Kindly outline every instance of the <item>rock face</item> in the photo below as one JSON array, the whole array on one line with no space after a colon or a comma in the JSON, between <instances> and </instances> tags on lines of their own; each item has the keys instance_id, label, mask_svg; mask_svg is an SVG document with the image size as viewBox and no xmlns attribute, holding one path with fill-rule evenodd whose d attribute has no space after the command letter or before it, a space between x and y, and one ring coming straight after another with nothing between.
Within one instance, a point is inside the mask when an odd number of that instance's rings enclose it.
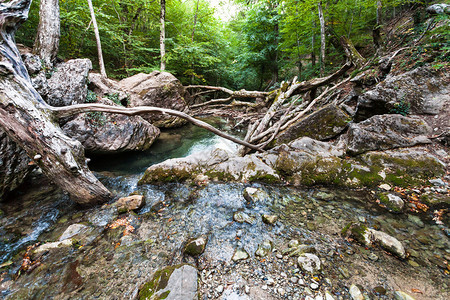
<instances>
[{"instance_id":1,"label":"rock face","mask_svg":"<svg viewBox=\"0 0 450 300\"><path fill-rule=\"evenodd\" d=\"M445 107L449 105L450 101L450 86L449 75L442 75L431 69L424 66L396 76L388 74L387 78L373 89L360 96L359 96L355 118L357 122L364 120L372 116L390 113L394 113L400 109L399 104L410 113L415 114L428 114L437 115Z\"/></svg>"},{"instance_id":2,"label":"rock face","mask_svg":"<svg viewBox=\"0 0 450 300\"><path fill-rule=\"evenodd\" d=\"M0 129L0 203L7 194L17 188L31 171L34 167L28 165L31 160L27 155L25 151L18 147L16 143L9 138L4 131Z\"/></svg>"},{"instance_id":3,"label":"rock face","mask_svg":"<svg viewBox=\"0 0 450 300\"><path fill-rule=\"evenodd\" d=\"M187 106L187 99L189 95L180 82L170 73L155 71L150 74L141 73L122 80L118 83L118 87L130 95L129 104L130 107L145 106L153 106L181 111L185 110ZM156 114L145 116L145 119L158 127L175 127L185 123L185 121L173 117Z\"/></svg>"},{"instance_id":4,"label":"rock face","mask_svg":"<svg viewBox=\"0 0 450 300\"><path fill-rule=\"evenodd\" d=\"M336 105L328 105L296 122L279 134L275 142L276 145L280 145L297 139L301 137L309 137L313 139L320 140L329 139L336 136L344 130L349 120L349 116Z\"/></svg>"},{"instance_id":5,"label":"rock face","mask_svg":"<svg viewBox=\"0 0 450 300\"><path fill-rule=\"evenodd\" d=\"M431 128L419 117L407 117L396 114L394 115L376 115L360 123L351 124L348 132L347 153L354 155L373 150L384 150L402 147L407 147L431 142L427 137L431 132Z\"/></svg>"},{"instance_id":6,"label":"rock face","mask_svg":"<svg viewBox=\"0 0 450 300\"><path fill-rule=\"evenodd\" d=\"M168 267L156 272L151 281L145 284L139 293L139 299L147 299L186 300L193 300L197 299L197 269L187 264L179 266Z\"/></svg>"},{"instance_id":7,"label":"rock face","mask_svg":"<svg viewBox=\"0 0 450 300\"><path fill-rule=\"evenodd\" d=\"M88 152L95 153L100 153L119 152L139 150L145 150L149 148L160 133L159 129L138 116L131 117L115 114L93 113L79 114L79 116L63 125L62 128L65 134L81 142ZM104 98L101 102L105 104L116 105L111 101Z\"/></svg>"},{"instance_id":8,"label":"rock face","mask_svg":"<svg viewBox=\"0 0 450 300\"><path fill-rule=\"evenodd\" d=\"M450 14L450 6L449 4L441 3L439 4L435 4L427 7L426 10L428 13L433 14L443 14L445 13Z\"/></svg>"},{"instance_id":9,"label":"rock face","mask_svg":"<svg viewBox=\"0 0 450 300\"><path fill-rule=\"evenodd\" d=\"M48 84L49 90L46 99L47 103L53 106L57 106L57 107L83 103L85 102L87 91L87 84L88 74L92 67L92 62L88 59L74 59L61 64L56 65L56 70L48 80Z\"/></svg>"}]
</instances>

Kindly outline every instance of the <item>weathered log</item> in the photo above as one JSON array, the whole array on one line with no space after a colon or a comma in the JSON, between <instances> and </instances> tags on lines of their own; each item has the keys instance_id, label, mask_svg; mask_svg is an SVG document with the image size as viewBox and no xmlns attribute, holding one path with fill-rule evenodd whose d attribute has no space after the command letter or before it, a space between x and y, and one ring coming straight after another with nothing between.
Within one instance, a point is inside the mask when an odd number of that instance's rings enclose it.
<instances>
[{"instance_id":1,"label":"weathered log","mask_svg":"<svg viewBox=\"0 0 450 300\"><path fill-rule=\"evenodd\" d=\"M345 36L341 36L340 40L342 47L343 47L347 57L351 60L356 67L360 68L366 61L359 52L358 52L353 44L350 39L346 38Z\"/></svg>"},{"instance_id":2,"label":"weathered log","mask_svg":"<svg viewBox=\"0 0 450 300\"><path fill-rule=\"evenodd\" d=\"M90 205L106 201L112 197L110 193L89 170L85 161L84 150L80 143L65 136L60 128L53 123L52 115L47 105L32 86L30 79L22 61L14 40L14 35L19 26L27 19L31 0L14 0L7 3L0 4L0 119L0 125L11 139L24 149L27 153L41 168L45 174L70 195L73 200L83 205Z\"/></svg>"}]
</instances>

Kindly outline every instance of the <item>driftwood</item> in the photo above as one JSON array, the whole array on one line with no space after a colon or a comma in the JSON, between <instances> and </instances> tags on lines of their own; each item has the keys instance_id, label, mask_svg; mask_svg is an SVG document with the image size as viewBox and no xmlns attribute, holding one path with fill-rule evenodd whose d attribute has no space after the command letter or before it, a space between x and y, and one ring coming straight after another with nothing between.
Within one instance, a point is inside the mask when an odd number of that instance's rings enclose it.
<instances>
[{"instance_id":1,"label":"driftwood","mask_svg":"<svg viewBox=\"0 0 450 300\"><path fill-rule=\"evenodd\" d=\"M272 118L285 106L287 100L294 95L314 89L314 90L335 80L344 74L353 64L349 62L336 72L326 77L313 79L309 81L297 83L295 78L291 85L283 82L274 102L262 119L252 124L250 124L246 136L244 140L263 149L274 139L279 132L287 128L302 117L313 108L315 104L321 100L330 92L336 89L344 83L348 82L349 78L342 81L331 88L326 90L318 97L314 99L309 103L303 102L295 108L293 104L297 100L293 99L289 107L278 121L273 124ZM249 148L241 147L238 152L242 156L249 152Z\"/></svg>"}]
</instances>

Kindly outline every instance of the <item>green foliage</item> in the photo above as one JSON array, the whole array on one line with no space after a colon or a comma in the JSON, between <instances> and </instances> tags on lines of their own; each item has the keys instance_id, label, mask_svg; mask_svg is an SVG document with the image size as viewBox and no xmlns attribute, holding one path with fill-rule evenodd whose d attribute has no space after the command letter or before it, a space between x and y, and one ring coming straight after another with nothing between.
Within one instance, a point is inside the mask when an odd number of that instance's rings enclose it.
<instances>
[{"instance_id":1,"label":"green foliage","mask_svg":"<svg viewBox=\"0 0 450 300\"><path fill-rule=\"evenodd\" d=\"M104 113L102 112L90 112L86 113L86 120L92 127L97 128L104 126L106 123L106 117Z\"/></svg>"},{"instance_id":2,"label":"green foliage","mask_svg":"<svg viewBox=\"0 0 450 300\"><path fill-rule=\"evenodd\" d=\"M97 94L94 92L90 90L88 90L87 93L85 101L85 103L93 103L97 102Z\"/></svg>"},{"instance_id":3,"label":"green foliage","mask_svg":"<svg viewBox=\"0 0 450 300\"><path fill-rule=\"evenodd\" d=\"M410 110L410 103L406 102L403 98L400 102L394 104L393 108L390 111L391 114L400 114L404 116L408 115Z\"/></svg>"}]
</instances>

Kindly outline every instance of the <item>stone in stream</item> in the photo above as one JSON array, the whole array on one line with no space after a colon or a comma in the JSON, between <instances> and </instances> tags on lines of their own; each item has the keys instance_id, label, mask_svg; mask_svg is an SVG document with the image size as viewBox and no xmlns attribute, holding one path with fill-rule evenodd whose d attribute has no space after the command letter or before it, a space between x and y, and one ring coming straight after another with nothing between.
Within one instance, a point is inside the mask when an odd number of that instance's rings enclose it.
<instances>
[{"instance_id":1,"label":"stone in stream","mask_svg":"<svg viewBox=\"0 0 450 300\"><path fill-rule=\"evenodd\" d=\"M244 199L249 203L261 202L264 203L269 197L269 196L266 192L261 189L250 187L246 187L243 194Z\"/></svg>"},{"instance_id":2,"label":"stone in stream","mask_svg":"<svg viewBox=\"0 0 450 300\"><path fill-rule=\"evenodd\" d=\"M403 199L396 195L389 193L379 193L378 198L386 207L389 211L393 212L398 213L402 211L404 207L404 203Z\"/></svg>"},{"instance_id":3,"label":"stone in stream","mask_svg":"<svg viewBox=\"0 0 450 300\"><path fill-rule=\"evenodd\" d=\"M351 296L353 300L364 300L364 296L362 294L360 290L356 285L352 284L349 289L350 296Z\"/></svg>"},{"instance_id":4,"label":"stone in stream","mask_svg":"<svg viewBox=\"0 0 450 300\"><path fill-rule=\"evenodd\" d=\"M121 198L114 204L117 208L118 213L123 213L125 212L137 210L141 208L145 205L145 201L144 196L140 195L132 195L130 196Z\"/></svg>"},{"instance_id":5,"label":"stone in stream","mask_svg":"<svg viewBox=\"0 0 450 300\"><path fill-rule=\"evenodd\" d=\"M272 250L273 245L272 241L268 240L265 240L263 243L258 246L258 248L255 253L255 256L264 257L268 255Z\"/></svg>"},{"instance_id":6,"label":"stone in stream","mask_svg":"<svg viewBox=\"0 0 450 300\"><path fill-rule=\"evenodd\" d=\"M184 249L184 253L191 256L197 256L203 253L207 244L207 237L201 236L203 237L195 238L197 239L192 239L186 243L186 245Z\"/></svg>"},{"instance_id":7,"label":"stone in stream","mask_svg":"<svg viewBox=\"0 0 450 300\"><path fill-rule=\"evenodd\" d=\"M394 295L396 300L416 300L411 296L409 295L404 292L400 291L395 291Z\"/></svg>"},{"instance_id":8,"label":"stone in stream","mask_svg":"<svg viewBox=\"0 0 450 300\"><path fill-rule=\"evenodd\" d=\"M299 256L297 261L300 268L305 272L311 274L317 274L321 269L321 263L319 257L313 254L308 253L304 253Z\"/></svg>"},{"instance_id":9,"label":"stone in stream","mask_svg":"<svg viewBox=\"0 0 450 300\"><path fill-rule=\"evenodd\" d=\"M237 249L232 258L233 261L236 261L245 260L249 258L249 254L244 250L242 249Z\"/></svg>"},{"instance_id":10,"label":"stone in stream","mask_svg":"<svg viewBox=\"0 0 450 300\"><path fill-rule=\"evenodd\" d=\"M266 224L273 225L277 222L278 218L279 217L275 215L271 215L266 214L262 215L262 221Z\"/></svg>"},{"instance_id":11,"label":"stone in stream","mask_svg":"<svg viewBox=\"0 0 450 300\"><path fill-rule=\"evenodd\" d=\"M233 218L234 221L240 223L244 223L244 222L249 224L253 224L257 221L256 220L254 217L250 216L244 212L243 211L239 211L234 213Z\"/></svg>"},{"instance_id":12,"label":"stone in stream","mask_svg":"<svg viewBox=\"0 0 450 300\"><path fill-rule=\"evenodd\" d=\"M139 292L139 299L150 299L155 300L159 299L174 300L196 300L198 296L197 289L197 269L190 265L184 264L185 265L171 266L167 267L156 272L151 280L144 285Z\"/></svg>"},{"instance_id":13,"label":"stone in stream","mask_svg":"<svg viewBox=\"0 0 450 300\"><path fill-rule=\"evenodd\" d=\"M88 226L81 224L73 224L69 226L60 237L58 240L61 241L71 238L86 231L88 228Z\"/></svg>"}]
</instances>

